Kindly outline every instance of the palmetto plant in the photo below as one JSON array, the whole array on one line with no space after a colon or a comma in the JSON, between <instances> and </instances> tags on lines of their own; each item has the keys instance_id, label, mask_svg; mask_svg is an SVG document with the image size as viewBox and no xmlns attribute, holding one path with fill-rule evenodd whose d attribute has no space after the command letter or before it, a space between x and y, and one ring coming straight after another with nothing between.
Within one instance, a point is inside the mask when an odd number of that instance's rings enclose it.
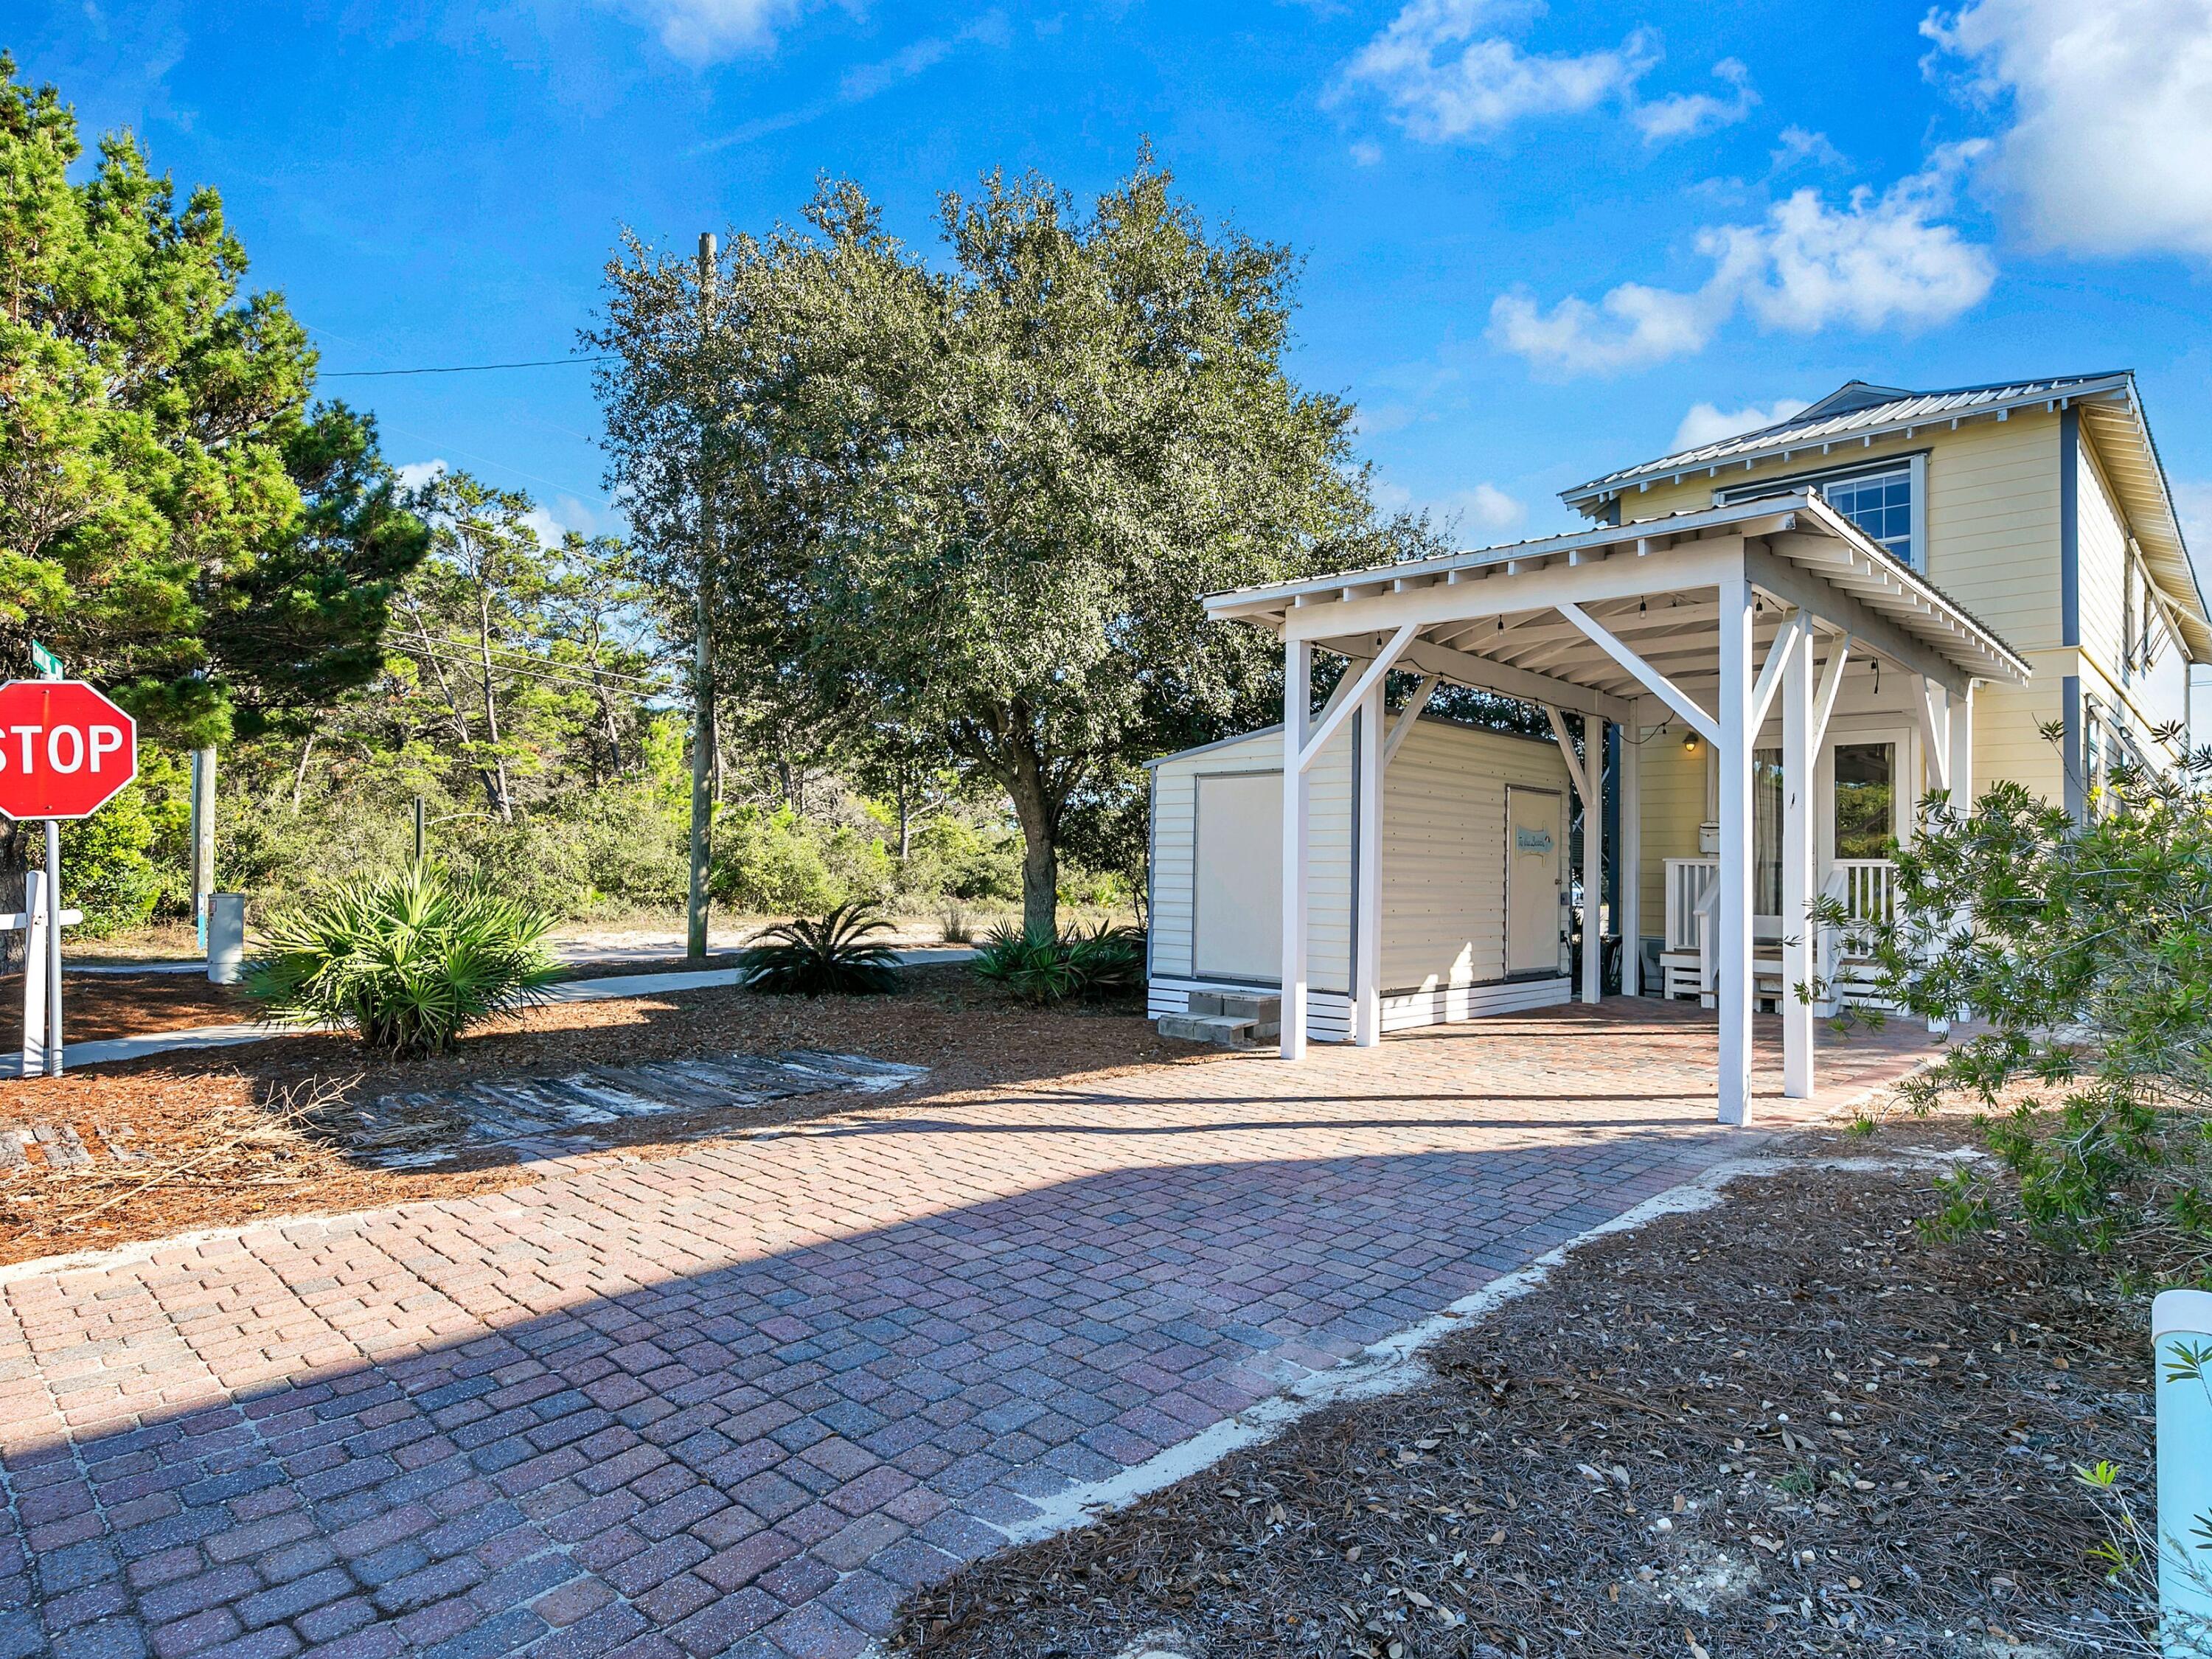
<instances>
[{"instance_id":1,"label":"palmetto plant","mask_svg":"<svg viewBox=\"0 0 2212 1659\"><path fill-rule=\"evenodd\" d=\"M1087 933L1073 928L1052 939L1033 939L1016 928L996 928L978 949L973 969L979 977L1000 984L1019 1000L1042 1006L1074 998L1104 997L1133 992L1143 985L1145 943L1141 930L1102 924Z\"/></svg>"},{"instance_id":2,"label":"palmetto plant","mask_svg":"<svg viewBox=\"0 0 2212 1659\"><path fill-rule=\"evenodd\" d=\"M411 1055L447 1051L470 1026L538 1004L562 969L545 943L552 921L543 911L455 880L436 864L419 863L398 874L345 883L271 925L262 951L247 966L244 988L265 1006L264 1018L276 1024L352 1025L371 1047Z\"/></svg>"},{"instance_id":3,"label":"palmetto plant","mask_svg":"<svg viewBox=\"0 0 2212 1659\"><path fill-rule=\"evenodd\" d=\"M892 947L870 936L887 930L890 924L866 902L855 902L840 906L817 919L795 918L767 929L738 956L738 982L756 990L809 995L879 994L898 989L901 967Z\"/></svg>"}]
</instances>

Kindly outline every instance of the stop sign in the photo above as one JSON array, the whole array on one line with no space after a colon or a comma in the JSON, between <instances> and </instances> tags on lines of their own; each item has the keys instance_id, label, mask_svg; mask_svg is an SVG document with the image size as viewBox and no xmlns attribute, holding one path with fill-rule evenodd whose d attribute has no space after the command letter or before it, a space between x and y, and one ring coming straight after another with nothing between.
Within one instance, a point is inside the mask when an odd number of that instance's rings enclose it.
<instances>
[{"instance_id":1,"label":"stop sign","mask_svg":"<svg viewBox=\"0 0 2212 1659\"><path fill-rule=\"evenodd\" d=\"M90 816L131 781L136 772L136 723L121 708L89 684L73 680L13 681L0 686L0 813L15 820L76 819Z\"/></svg>"}]
</instances>

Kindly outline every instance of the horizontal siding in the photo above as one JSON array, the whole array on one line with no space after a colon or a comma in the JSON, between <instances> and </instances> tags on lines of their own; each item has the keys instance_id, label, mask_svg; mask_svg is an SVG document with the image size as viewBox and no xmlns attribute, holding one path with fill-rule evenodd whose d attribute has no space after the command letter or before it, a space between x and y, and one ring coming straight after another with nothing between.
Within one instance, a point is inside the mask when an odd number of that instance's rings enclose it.
<instances>
[{"instance_id":1,"label":"horizontal siding","mask_svg":"<svg viewBox=\"0 0 2212 1659\"><path fill-rule=\"evenodd\" d=\"M1574 1000L1572 982L1565 976L1469 986L1441 987L1384 997L1381 1022L1386 1033L1565 1004Z\"/></svg>"},{"instance_id":2,"label":"horizontal siding","mask_svg":"<svg viewBox=\"0 0 2212 1659\"><path fill-rule=\"evenodd\" d=\"M2125 574L2129 555L2121 516L2093 459L2088 444L2082 443L2076 451L2080 647L2106 681L2118 682L2124 648Z\"/></svg>"},{"instance_id":3,"label":"horizontal siding","mask_svg":"<svg viewBox=\"0 0 2212 1659\"><path fill-rule=\"evenodd\" d=\"M1699 827L1706 819L1708 753L1702 741L1695 755L1685 751L1679 721L1662 732L1648 729L1640 751L1638 778L1642 823L1638 877L1639 933L1644 936L1662 937L1664 925L1664 861L1668 858L1697 856Z\"/></svg>"},{"instance_id":4,"label":"horizontal siding","mask_svg":"<svg viewBox=\"0 0 2212 1659\"><path fill-rule=\"evenodd\" d=\"M1395 757L1386 778L1382 875L1384 912L1383 985L1395 990L1473 983L1501 976L1504 955L1504 787L1510 781L1566 791L1565 769L1553 744L1422 720ZM1196 780L1211 774L1280 769L1280 738L1265 734L1154 768L1152 975L1162 980L1193 977ZM1309 990L1348 998L1351 986L1354 721L1346 721L1310 770Z\"/></svg>"},{"instance_id":5,"label":"horizontal siding","mask_svg":"<svg viewBox=\"0 0 2212 1659\"><path fill-rule=\"evenodd\" d=\"M1356 716L1346 720L1309 769L1311 791L1310 827L1308 975L1310 990L1340 994L1348 1000L1351 992L1352 800L1352 780Z\"/></svg>"},{"instance_id":6,"label":"horizontal siding","mask_svg":"<svg viewBox=\"0 0 2212 1659\"><path fill-rule=\"evenodd\" d=\"M1927 451L1927 574L1951 598L2020 651L2056 647L2060 643L2058 530L2059 483L2058 416L2038 411L1916 433L1863 446L1839 444L1828 457L1806 453L1750 469L1735 468L1625 495L1623 517L1639 520L1710 507L1717 489L1740 490L1745 484Z\"/></svg>"},{"instance_id":7,"label":"horizontal siding","mask_svg":"<svg viewBox=\"0 0 2212 1659\"><path fill-rule=\"evenodd\" d=\"M2020 651L2059 644L2059 420L2055 413L2016 414L2007 422L1984 421L1920 437L1930 450L1928 465L1928 576L1947 594Z\"/></svg>"},{"instance_id":8,"label":"horizontal siding","mask_svg":"<svg viewBox=\"0 0 2212 1659\"><path fill-rule=\"evenodd\" d=\"M1386 777L1382 877L1384 920L1381 983L1386 993L1467 985L1499 979L1504 972L1505 789L1513 784L1569 792L1557 745L1421 721L1394 757Z\"/></svg>"},{"instance_id":9,"label":"horizontal siding","mask_svg":"<svg viewBox=\"0 0 2212 1659\"><path fill-rule=\"evenodd\" d=\"M2000 780L2018 782L2042 800L2062 805L2065 799L2063 770L2059 747L2045 738L2039 727L2063 717L2062 668L2071 653L2051 653L2038 665L2035 677L2028 686L1983 685L1975 692L1972 741L1972 793L1978 796Z\"/></svg>"}]
</instances>

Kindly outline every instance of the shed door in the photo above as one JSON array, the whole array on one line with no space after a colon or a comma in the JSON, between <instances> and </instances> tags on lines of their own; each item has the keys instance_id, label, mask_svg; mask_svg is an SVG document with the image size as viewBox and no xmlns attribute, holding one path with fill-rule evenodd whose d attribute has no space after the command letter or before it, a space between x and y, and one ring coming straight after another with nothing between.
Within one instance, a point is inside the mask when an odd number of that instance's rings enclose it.
<instances>
[{"instance_id":1,"label":"shed door","mask_svg":"<svg viewBox=\"0 0 2212 1659\"><path fill-rule=\"evenodd\" d=\"M1506 973L1510 974L1558 974L1560 965L1561 916L1560 898L1564 864L1563 797L1555 791L1510 787L1506 792L1507 883Z\"/></svg>"},{"instance_id":2,"label":"shed door","mask_svg":"<svg viewBox=\"0 0 2212 1659\"><path fill-rule=\"evenodd\" d=\"M1283 785L1280 771L1198 776L1194 908L1194 969L1197 976L1273 984L1280 981L1282 957Z\"/></svg>"}]
</instances>

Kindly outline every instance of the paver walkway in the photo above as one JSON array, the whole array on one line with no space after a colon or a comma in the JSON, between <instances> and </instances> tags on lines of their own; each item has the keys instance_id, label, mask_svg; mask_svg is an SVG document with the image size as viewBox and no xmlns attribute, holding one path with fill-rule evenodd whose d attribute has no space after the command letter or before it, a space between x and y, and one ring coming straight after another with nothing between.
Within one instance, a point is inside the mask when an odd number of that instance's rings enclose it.
<instances>
[{"instance_id":1,"label":"paver walkway","mask_svg":"<svg viewBox=\"0 0 2212 1659\"><path fill-rule=\"evenodd\" d=\"M653 1164L598 1153L520 1189L157 1246L60 1274L0 1273L0 1449L13 1534L0 1536L0 1655L431 1655L848 1656L885 1627L905 1591L995 1546L1038 1496L1115 1473L1434 1310L1745 1145L1711 1127L1711 1027L1648 1005L1623 1018L1563 1010L1395 1039L1375 1050L1322 1049L1299 1068L1255 1054L1073 1080L811 1135L705 1146ZM1832 1092L1897 1074L1911 1042L1899 1033L1827 1058Z\"/></svg>"}]
</instances>

